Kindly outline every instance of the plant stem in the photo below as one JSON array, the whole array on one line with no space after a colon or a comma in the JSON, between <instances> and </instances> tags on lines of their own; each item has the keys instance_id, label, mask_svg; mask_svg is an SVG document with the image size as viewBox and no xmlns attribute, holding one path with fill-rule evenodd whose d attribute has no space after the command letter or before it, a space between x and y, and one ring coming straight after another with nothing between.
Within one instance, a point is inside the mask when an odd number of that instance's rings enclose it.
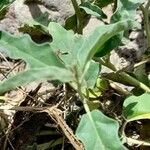
<instances>
[{"instance_id":1,"label":"plant stem","mask_svg":"<svg viewBox=\"0 0 150 150\"><path fill-rule=\"evenodd\" d=\"M77 68L75 67L74 69L75 75L77 86L77 91L79 95L79 97L80 97L83 104L84 108L88 115L91 120L93 120L91 116L90 110L88 104L87 105L87 100L84 96L82 92L82 79L80 82L78 71L77 73Z\"/></svg>"},{"instance_id":2,"label":"plant stem","mask_svg":"<svg viewBox=\"0 0 150 150\"><path fill-rule=\"evenodd\" d=\"M95 59L98 60L100 63L101 64L105 66L118 74L121 78L129 83L134 86L139 87L145 91L149 93L150 93L150 87L149 87L143 83L134 78L128 74L124 72L121 72L117 71L117 70L114 65L110 62L107 62L101 59Z\"/></svg>"},{"instance_id":3,"label":"plant stem","mask_svg":"<svg viewBox=\"0 0 150 150\"><path fill-rule=\"evenodd\" d=\"M148 0L148 1L145 7L142 5L141 4L140 8L143 14L144 24L144 28L146 33L147 39L147 49L149 49L150 47L150 31L149 20L149 16L148 12L150 11L148 11L150 4L150 0Z\"/></svg>"},{"instance_id":4,"label":"plant stem","mask_svg":"<svg viewBox=\"0 0 150 150\"><path fill-rule=\"evenodd\" d=\"M148 10L150 5L150 0L148 0L148 1L145 8Z\"/></svg>"},{"instance_id":5,"label":"plant stem","mask_svg":"<svg viewBox=\"0 0 150 150\"><path fill-rule=\"evenodd\" d=\"M75 75L77 86L77 91L80 97L82 102L83 102L83 105L87 113L91 111L90 110L87 103L87 98L86 100L82 92L82 81L79 80L79 76L76 70L74 71L76 72ZM76 68L75 67L75 69L76 69Z\"/></svg>"},{"instance_id":6,"label":"plant stem","mask_svg":"<svg viewBox=\"0 0 150 150\"><path fill-rule=\"evenodd\" d=\"M78 34L82 34L83 32L83 28L82 15L80 9L76 0L71 0L72 3L77 17L77 32Z\"/></svg>"},{"instance_id":7,"label":"plant stem","mask_svg":"<svg viewBox=\"0 0 150 150\"><path fill-rule=\"evenodd\" d=\"M114 82L110 82L110 86L117 91L119 91L117 92L126 96L132 95L131 94L131 93L119 86L115 83Z\"/></svg>"},{"instance_id":8,"label":"plant stem","mask_svg":"<svg viewBox=\"0 0 150 150\"><path fill-rule=\"evenodd\" d=\"M131 143L136 145L149 146L150 146L150 143L145 141L137 140L132 138L126 137L125 136L126 143Z\"/></svg>"},{"instance_id":9,"label":"plant stem","mask_svg":"<svg viewBox=\"0 0 150 150\"><path fill-rule=\"evenodd\" d=\"M149 93L150 93L150 88L148 86L134 78L128 74L124 72L121 72L120 75L122 78L127 80L128 82L137 87L139 87L145 91Z\"/></svg>"},{"instance_id":10,"label":"plant stem","mask_svg":"<svg viewBox=\"0 0 150 150\"><path fill-rule=\"evenodd\" d=\"M150 143L148 142L143 141L134 139L132 138L127 137L125 133L125 129L128 122L127 121L125 122L124 123L121 130L123 141L123 142L128 143L136 144L137 145L150 146Z\"/></svg>"},{"instance_id":11,"label":"plant stem","mask_svg":"<svg viewBox=\"0 0 150 150\"><path fill-rule=\"evenodd\" d=\"M82 92L82 81L79 80L79 76L75 67L75 75L77 86L77 91L79 95L79 97L80 97L83 104L84 108L90 119L93 124L93 121L90 111L89 107L87 103L87 100L84 96Z\"/></svg>"},{"instance_id":12,"label":"plant stem","mask_svg":"<svg viewBox=\"0 0 150 150\"><path fill-rule=\"evenodd\" d=\"M125 133L125 129L128 122L126 121L125 121L122 126L121 129L121 135L123 139L126 137Z\"/></svg>"},{"instance_id":13,"label":"plant stem","mask_svg":"<svg viewBox=\"0 0 150 150\"><path fill-rule=\"evenodd\" d=\"M134 67L135 68L136 68L150 61L150 56L148 57L145 59L144 59L140 62L135 64Z\"/></svg>"},{"instance_id":14,"label":"plant stem","mask_svg":"<svg viewBox=\"0 0 150 150\"><path fill-rule=\"evenodd\" d=\"M103 59L98 59L100 58L96 59L98 58L93 58L100 63L102 65L114 71L115 73L117 70L113 64L111 63L109 62L111 61L106 61Z\"/></svg>"},{"instance_id":15,"label":"plant stem","mask_svg":"<svg viewBox=\"0 0 150 150\"><path fill-rule=\"evenodd\" d=\"M96 127L95 126L94 122L95 122L92 117L89 107L87 103L88 100L85 98L82 92L82 81L79 80L79 77L76 70L76 76L75 74L77 85L77 91L80 97L83 104L85 110L91 122L91 126L92 125L94 129L93 133L94 132L94 130L98 137L98 132ZM101 147L101 150L105 150L104 146L102 149ZM103 145L101 142L98 144Z\"/></svg>"}]
</instances>

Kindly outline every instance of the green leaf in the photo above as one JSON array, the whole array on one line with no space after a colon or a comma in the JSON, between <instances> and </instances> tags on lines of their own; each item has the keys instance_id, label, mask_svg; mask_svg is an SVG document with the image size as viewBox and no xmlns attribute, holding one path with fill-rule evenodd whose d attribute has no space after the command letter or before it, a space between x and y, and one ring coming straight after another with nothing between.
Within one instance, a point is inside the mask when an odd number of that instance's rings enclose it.
<instances>
[{"instance_id":1,"label":"green leaf","mask_svg":"<svg viewBox=\"0 0 150 150\"><path fill-rule=\"evenodd\" d=\"M93 86L94 86L96 81L99 74L100 66L99 68L99 63L92 61L91 60L90 66L85 75L85 80L88 88L93 88Z\"/></svg>"},{"instance_id":2,"label":"green leaf","mask_svg":"<svg viewBox=\"0 0 150 150\"><path fill-rule=\"evenodd\" d=\"M90 88L95 85L94 81L97 77L99 72L99 68L97 63L93 64L93 67L96 69L93 71L89 71L93 68L90 69L92 61L91 61L93 57L97 51L104 53L101 49L106 42L112 37L116 34L123 30L130 28L132 25L132 21L126 20L127 21L122 21L114 24L101 26L96 29L92 35L88 37L84 37L80 35L77 35L70 31L65 30L63 27L56 23L51 22L48 27L48 28L42 25L41 27L47 32L49 32L52 36L53 40L51 44L43 44L39 45L34 43L27 35L19 37L12 36L4 32L1 32L0 39L0 45L2 50L3 48L10 58L15 59L20 59L24 60L27 64L27 69L22 73L5 81L0 84L0 93L6 92L11 89L31 82L37 80L43 81L44 80L59 80L63 82L67 82L71 81L76 84L76 79L77 81L76 74L78 77L80 82L82 82L82 88ZM88 72L93 73L88 77Z\"/></svg>"},{"instance_id":3,"label":"green leaf","mask_svg":"<svg viewBox=\"0 0 150 150\"><path fill-rule=\"evenodd\" d=\"M128 122L131 121L142 119L150 119L150 94L146 94L148 93L144 94L140 96L136 97L137 96L132 96L126 99L123 105L124 108L123 113L124 117L126 118Z\"/></svg>"},{"instance_id":4,"label":"green leaf","mask_svg":"<svg viewBox=\"0 0 150 150\"><path fill-rule=\"evenodd\" d=\"M53 43L52 41L51 45L56 52L59 53L59 58L69 67L71 67L77 65L77 55L79 51L79 50L82 45L84 41L85 40L83 36L74 34L73 31L68 31L65 29L60 25L56 23L52 22L51 22L48 27L49 32L51 35L53 39Z\"/></svg>"},{"instance_id":5,"label":"green leaf","mask_svg":"<svg viewBox=\"0 0 150 150\"><path fill-rule=\"evenodd\" d=\"M98 52L102 55L107 52L103 49L104 44L112 37L118 33L123 30L129 29L132 25L132 21L130 20L125 20L127 21L122 21L115 24L101 26L96 29L89 37L85 37L77 35L73 35L75 34L71 31L66 30L56 23L51 22L48 27L49 32L52 36L53 40L52 44L51 44L53 48L54 49L58 51L60 55L59 56L64 63L67 67L72 68L76 66L79 77L80 78L84 80L83 83L87 83L83 85L88 85L87 81L84 76L85 76L90 66L91 60L97 51Z\"/></svg>"},{"instance_id":6,"label":"green leaf","mask_svg":"<svg viewBox=\"0 0 150 150\"><path fill-rule=\"evenodd\" d=\"M15 88L22 85L38 80L42 81L45 80L59 80L63 82L68 82L73 80L73 76L71 71L69 71L58 57L49 44L43 44L39 45L35 43L31 40L29 36L25 35L21 37L16 37L11 35L4 32L1 32L0 37L0 50L6 53L10 58L15 59L20 59L24 60L27 64L27 69L23 72L13 77L12 77L5 81L0 84L0 93L3 93L7 91Z\"/></svg>"},{"instance_id":7,"label":"green leaf","mask_svg":"<svg viewBox=\"0 0 150 150\"><path fill-rule=\"evenodd\" d=\"M119 33L120 32L128 29L132 27L133 23L131 20L123 20L125 21L121 21L114 24L108 25L104 25L96 28L94 32L85 40L79 51L78 56L79 63L81 67L85 67L88 61L92 59L95 54L95 53L99 53L102 56L106 53L104 48L104 44L112 37Z\"/></svg>"},{"instance_id":8,"label":"green leaf","mask_svg":"<svg viewBox=\"0 0 150 150\"><path fill-rule=\"evenodd\" d=\"M126 149L122 144L118 136L118 132L119 126L118 122L106 116L99 111L97 110L95 110L90 113L92 118L90 118L88 114L83 115L80 122L78 127L76 133L77 138L82 141L84 145L86 150L124 150Z\"/></svg>"},{"instance_id":9,"label":"green leaf","mask_svg":"<svg viewBox=\"0 0 150 150\"><path fill-rule=\"evenodd\" d=\"M101 8L96 5L93 4L89 2L85 2L81 4L80 7L81 8L87 13L87 14L92 15L100 19L105 18L107 18L106 14L103 12Z\"/></svg>"},{"instance_id":10,"label":"green leaf","mask_svg":"<svg viewBox=\"0 0 150 150\"><path fill-rule=\"evenodd\" d=\"M110 52L121 44L121 39L122 35L121 37L119 33L118 35L116 35L111 38L105 43L101 49L101 51L98 51L95 56L98 57L102 57L109 53Z\"/></svg>"},{"instance_id":11,"label":"green leaf","mask_svg":"<svg viewBox=\"0 0 150 150\"><path fill-rule=\"evenodd\" d=\"M141 4L146 0L117 0L117 6L116 10L112 16L111 19L111 23L117 23L119 21L125 21L123 20L129 19L133 20L133 27L139 27L139 24L136 22L135 21L136 11L140 4ZM103 46L103 53L99 52L95 55L98 57L101 57L105 55L118 46L122 43L122 40L124 36L123 32L127 30L127 29L123 31L117 35L114 36L107 41Z\"/></svg>"},{"instance_id":12,"label":"green leaf","mask_svg":"<svg viewBox=\"0 0 150 150\"><path fill-rule=\"evenodd\" d=\"M103 92L109 89L109 85L108 81L104 79L98 78L96 82L96 89L97 89L102 92Z\"/></svg>"},{"instance_id":13,"label":"green leaf","mask_svg":"<svg viewBox=\"0 0 150 150\"><path fill-rule=\"evenodd\" d=\"M82 68L78 65L77 57L80 48L84 42L85 38L84 37L79 35L75 35L72 31L68 31L63 28L59 25L51 22L49 25L49 31L53 38L52 46L56 51L59 50L60 52L59 56L66 66L70 68L74 68L75 65L79 75L79 78L82 78L83 72ZM83 79L83 83L82 86L88 88L93 88L93 86L94 86L99 73L99 64L92 61L93 62L90 62L88 67L85 73L85 75Z\"/></svg>"},{"instance_id":14,"label":"green leaf","mask_svg":"<svg viewBox=\"0 0 150 150\"><path fill-rule=\"evenodd\" d=\"M145 85L150 86L150 81L146 73L146 68L145 64L139 66L135 68L134 69L134 74L137 79L145 84Z\"/></svg>"},{"instance_id":15,"label":"green leaf","mask_svg":"<svg viewBox=\"0 0 150 150\"><path fill-rule=\"evenodd\" d=\"M72 16L70 16L70 17L66 19L65 24L65 26L64 26L66 30L70 30L73 29L71 30L76 31L77 27L77 19L76 14Z\"/></svg>"},{"instance_id":16,"label":"green leaf","mask_svg":"<svg viewBox=\"0 0 150 150\"><path fill-rule=\"evenodd\" d=\"M68 31L63 28L59 25L55 23L51 22L49 25L48 29L53 38L53 44L52 42L53 47L58 50L59 49L63 54L65 53L69 53L65 55L62 55L60 56L64 62L69 64L69 66L75 65L75 64L79 63L80 67L85 69L85 65L89 62L88 61L92 59L96 52L102 53L102 54L106 52L102 51L101 50L106 42L112 37L124 30L126 30L132 27L132 21L130 20L124 20L126 21L121 21L117 23L109 25L105 25L97 27L93 33L88 37L79 36L75 35L74 34L72 31Z\"/></svg>"},{"instance_id":17,"label":"green leaf","mask_svg":"<svg viewBox=\"0 0 150 150\"><path fill-rule=\"evenodd\" d=\"M75 14L71 16L66 19L65 22L64 28L67 30L72 30L76 33L77 33L78 19L76 14ZM84 29L85 25L86 26L89 21L90 17L90 15L89 15L84 11L81 10L80 13L80 18L83 18L81 20L83 21L81 21Z\"/></svg>"},{"instance_id":18,"label":"green leaf","mask_svg":"<svg viewBox=\"0 0 150 150\"><path fill-rule=\"evenodd\" d=\"M124 20L129 19L133 20L134 21L133 26L134 27L139 28L140 25L136 22L135 21L136 15L136 11L140 4L142 4L145 0L117 0L117 6L116 10L112 16L111 19L111 23L113 23ZM104 47L105 51L109 51L108 52L120 45L123 42L121 42L124 36L123 32L117 35L110 39L111 42L108 45L108 42L106 43ZM97 56L100 56L100 54L97 54Z\"/></svg>"},{"instance_id":19,"label":"green leaf","mask_svg":"<svg viewBox=\"0 0 150 150\"><path fill-rule=\"evenodd\" d=\"M147 0L117 0L117 6L116 10L111 18L111 21L112 23L127 19L135 20L136 12L136 11L140 4L141 4Z\"/></svg>"},{"instance_id":20,"label":"green leaf","mask_svg":"<svg viewBox=\"0 0 150 150\"><path fill-rule=\"evenodd\" d=\"M49 17L49 13L47 12L42 13L39 17L38 17L34 19L35 21L42 25L48 26L48 25L50 21Z\"/></svg>"}]
</instances>

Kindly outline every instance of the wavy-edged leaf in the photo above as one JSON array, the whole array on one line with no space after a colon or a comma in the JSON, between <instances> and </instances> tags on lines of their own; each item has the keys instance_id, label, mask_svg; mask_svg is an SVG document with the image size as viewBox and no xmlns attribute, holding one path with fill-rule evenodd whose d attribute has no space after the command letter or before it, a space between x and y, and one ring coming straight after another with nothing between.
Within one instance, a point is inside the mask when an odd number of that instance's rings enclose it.
<instances>
[{"instance_id":1,"label":"wavy-edged leaf","mask_svg":"<svg viewBox=\"0 0 150 150\"><path fill-rule=\"evenodd\" d=\"M97 27L95 31L88 37L79 36L75 35L74 34L72 31L68 31L63 28L59 25L51 22L48 27L49 31L53 38L53 42L52 45L54 48L55 49L60 50L61 53L60 56L64 63L68 65L68 67L77 66L80 75L85 74L87 74L83 71L87 71L90 64L88 63L93 57L97 52L102 55L106 54L104 47L103 47L106 42L112 37L116 35L118 33L124 30L126 30L132 27L132 21L130 20L124 20L126 21L121 21L117 23L114 24L101 26Z\"/></svg>"},{"instance_id":2,"label":"wavy-edged leaf","mask_svg":"<svg viewBox=\"0 0 150 150\"><path fill-rule=\"evenodd\" d=\"M49 44L43 44L39 45L33 42L28 35L26 35L19 37L12 36L9 34L5 32L1 32L0 37L0 51L2 51L7 54L10 58L15 59L20 59L24 60L27 64L27 69L23 72L5 81L0 84L0 93L6 92L7 91L18 86L20 86L31 82L37 80L59 80L63 82L68 82L74 79L71 71L68 70L53 50Z\"/></svg>"},{"instance_id":3,"label":"wavy-edged leaf","mask_svg":"<svg viewBox=\"0 0 150 150\"><path fill-rule=\"evenodd\" d=\"M111 21L112 23L127 19L135 20L136 12L136 11L140 4L141 4L147 0L117 0L117 6L116 10L111 18Z\"/></svg>"},{"instance_id":4,"label":"wavy-edged leaf","mask_svg":"<svg viewBox=\"0 0 150 150\"><path fill-rule=\"evenodd\" d=\"M124 104L123 105L124 108L123 113L124 117L126 118L128 122L131 121L143 119L150 119L150 94L146 93L147 94L144 94L140 96L136 97L138 96L131 96L125 100Z\"/></svg>"},{"instance_id":5,"label":"wavy-edged leaf","mask_svg":"<svg viewBox=\"0 0 150 150\"><path fill-rule=\"evenodd\" d=\"M79 51L78 56L78 60L81 67L85 67L85 66L89 60L91 60L95 53L99 53L102 57L104 53L105 55L105 49L103 49L104 44L112 37L119 33L120 32L128 29L132 27L133 23L131 20L123 20L125 21L121 21L114 24L100 26L96 28L94 32L85 40Z\"/></svg>"},{"instance_id":6,"label":"wavy-edged leaf","mask_svg":"<svg viewBox=\"0 0 150 150\"><path fill-rule=\"evenodd\" d=\"M82 77L85 81L84 83L86 83L86 80L82 75L86 75L87 72L90 66L90 62L92 58L95 54L97 52L101 53L102 56L105 52L101 50L106 42L113 36L123 30L129 29L132 25L132 21L130 20L125 20L127 21L122 21L115 24L101 26L96 29L89 37L85 37L77 35L73 35L75 34L71 31L68 31L56 23L52 22L49 24L48 29L53 39L52 45L53 49L54 49L59 52L59 57L62 59L66 66L71 68L75 66L76 66L79 76L80 77Z\"/></svg>"},{"instance_id":7,"label":"wavy-edged leaf","mask_svg":"<svg viewBox=\"0 0 150 150\"><path fill-rule=\"evenodd\" d=\"M77 56L79 52L80 47L81 47L85 40L84 36L76 35L71 31L68 31L58 24L50 22L52 23L49 24L49 28L48 28L53 38L52 46L56 51L60 51L59 54L59 56L66 66L70 68L74 68L76 66L79 76L79 78L82 78L83 72L83 71L78 64ZM83 87L90 88L92 88L95 84L96 80L98 76L99 70L99 64L92 61L91 61L83 79Z\"/></svg>"},{"instance_id":8,"label":"wavy-edged leaf","mask_svg":"<svg viewBox=\"0 0 150 150\"><path fill-rule=\"evenodd\" d=\"M7 54L8 54L10 58L17 59L23 59L27 64L28 68L25 72L16 76L15 79L21 79L21 76L30 75L33 69L38 71L36 72L44 70L48 69L47 73L44 74L39 72L39 76L34 75L34 77L31 75L30 77L26 76L26 80L16 81L12 86L12 80L15 80L12 78L0 84L0 89L2 93L8 90L12 87L14 88L21 85L31 82L31 80L43 80L47 79L52 80L57 79L64 82L75 81L75 75L78 74L80 82L82 80L83 85L82 86L86 88L90 87L95 84L93 79L96 79L99 71L98 64L95 64L96 71L92 72L91 76L87 81L86 75L91 66L91 60L97 51L101 52L101 49L106 42L113 36L123 30L129 29L132 25L132 21L126 20L127 21L122 21L114 24L101 26L96 29L90 37L84 37L79 35L75 35L72 31L66 31L63 27L56 23L51 22L46 30L48 30L52 36L53 40L52 44L44 44L38 45L33 42L29 37L30 36L15 37L5 33L6 32L1 32L0 39L0 43L1 49L4 49ZM66 76L63 72L67 71L66 72ZM54 73L53 70L57 70ZM60 72L62 69L62 73L62 75Z\"/></svg>"},{"instance_id":9,"label":"wavy-edged leaf","mask_svg":"<svg viewBox=\"0 0 150 150\"><path fill-rule=\"evenodd\" d=\"M120 32L128 29L132 27L133 23L132 20L123 20L125 21L121 21L114 24L109 25L105 25L97 27L93 33L88 37L86 37L74 35L72 31L68 31L66 30L56 23L52 22L49 25L48 29L53 38L53 41L52 46L61 51L61 53L68 53L65 55L61 55L60 57L64 60L65 64L67 61L70 66L71 66L78 63L82 69L85 69L85 63L86 65L88 61L92 59L96 52L103 53L101 50L106 42L112 37L119 33Z\"/></svg>"},{"instance_id":10,"label":"wavy-edged leaf","mask_svg":"<svg viewBox=\"0 0 150 150\"><path fill-rule=\"evenodd\" d=\"M122 20L130 19L134 21L133 26L134 27L139 27L139 25L136 21L135 23L136 13L136 11L140 4L141 4L147 0L117 0L117 7L115 12L114 13L111 18L111 23L115 23L119 21L124 21ZM106 55L106 52L110 52L110 51L118 46L122 43L121 41L123 37L123 32L125 31L125 29L122 33L117 35L112 38L105 44L103 50L104 48L104 53L102 56L99 52L96 56L100 56L98 57L104 56L105 53Z\"/></svg>"},{"instance_id":11,"label":"wavy-edged leaf","mask_svg":"<svg viewBox=\"0 0 150 150\"><path fill-rule=\"evenodd\" d=\"M111 18L111 23L117 23L118 21L122 21L128 19L134 20L133 21L133 27L139 28L141 26L135 21L136 15L136 11L140 4L141 4L146 0L117 0L117 7L115 12L114 13ZM115 37L110 38L110 40L105 43L105 45L103 47L103 53L99 53L99 51L96 55L96 56L101 57L105 55L107 53L108 53L115 48L121 45L122 42L123 44L122 40L124 36L123 32L127 30L122 31L120 34L113 36ZM98 0L100 1L102 0Z\"/></svg>"},{"instance_id":12,"label":"wavy-edged leaf","mask_svg":"<svg viewBox=\"0 0 150 150\"><path fill-rule=\"evenodd\" d=\"M53 43L52 41L51 45L56 52L59 53L59 56L68 67L71 67L77 65L77 55L79 50L83 43L85 39L83 36L74 34L73 31L68 31L62 27L62 26L57 23L53 22L51 22L48 27L48 29L53 39Z\"/></svg>"},{"instance_id":13,"label":"wavy-edged leaf","mask_svg":"<svg viewBox=\"0 0 150 150\"><path fill-rule=\"evenodd\" d=\"M99 111L98 110L94 110L90 113L92 118L90 118L88 114L83 115L80 122L76 132L76 137L82 141L84 145L86 150L126 150L126 149L122 144L119 138L118 133L119 126L118 122L106 116Z\"/></svg>"},{"instance_id":14,"label":"wavy-edged leaf","mask_svg":"<svg viewBox=\"0 0 150 150\"><path fill-rule=\"evenodd\" d=\"M96 5L89 2L85 2L81 4L80 7L81 8L87 13L87 14L92 15L100 19L105 18L107 18L106 14L102 11L102 9Z\"/></svg>"}]
</instances>

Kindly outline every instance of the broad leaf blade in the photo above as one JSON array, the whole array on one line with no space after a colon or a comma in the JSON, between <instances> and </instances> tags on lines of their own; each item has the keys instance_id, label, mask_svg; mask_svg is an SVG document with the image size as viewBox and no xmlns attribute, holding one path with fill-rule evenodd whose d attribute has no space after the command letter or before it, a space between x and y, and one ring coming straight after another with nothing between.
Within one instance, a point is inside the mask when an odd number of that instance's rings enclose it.
<instances>
[{"instance_id":1,"label":"broad leaf blade","mask_svg":"<svg viewBox=\"0 0 150 150\"><path fill-rule=\"evenodd\" d=\"M85 67L85 66L89 60L91 60L94 55L98 52L101 56L102 55L105 53L105 49L103 49L104 44L112 37L119 33L120 32L128 29L132 27L133 23L131 20L123 20L125 21L121 21L114 24L108 25L104 25L96 28L96 29L85 41L79 51L78 56L78 60L81 67Z\"/></svg>"},{"instance_id":2,"label":"broad leaf blade","mask_svg":"<svg viewBox=\"0 0 150 150\"><path fill-rule=\"evenodd\" d=\"M1 48L5 49L5 51L9 56L10 58L17 59L23 59L27 64L29 69L34 69L38 70L39 68L43 69L51 67L56 67L64 69L68 70L68 74L61 78L60 76L60 81L64 81L68 82L71 81L75 81L74 78L76 71L81 81L83 79L83 87L87 88L93 84L93 81L89 83L86 78L86 74L90 68L91 60L97 51L100 51L104 44L113 36L119 32L123 30L127 29L132 25L132 21L128 20L127 21L123 21L107 26L107 25L98 27L95 31L91 36L87 38L82 36L76 35L75 36L73 32L65 30L65 29L56 23L50 23L48 29L51 35L52 35L53 41L51 45L47 44L38 45L33 42L29 37L30 36L15 37L5 33L6 32L1 32L0 38L0 44ZM61 73L56 71L55 73L50 72L48 77L42 76L38 76L39 79L44 79L50 77L49 80L54 79L58 79L57 75ZM93 73L92 78L96 79L98 75L98 69ZM25 84L25 81L23 82L15 82L14 89L16 86L20 86L20 84ZM27 76L26 83L32 80ZM77 68L75 73L74 68ZM1 86L1 87L7 82L5 82ZM8 84L7 88L9 87L9 82ZM3 92L8 90L6 89Z\"/></svg>"},{"instance_id":3,"label":"broad leaf blade","mask_svg":"<svg viewBox=\"0 0 150 150\"><path fill-rule=\"evenodd\" d=\"M57 23L51 22L48 27L48 29L51 35L52 35L53 41L51 44L53 48L54 48L56 52L59 52L59 56L64 62L67 66L71 67L75 65L77 65L77 56L79 48L81 47L83 42L84 42L84 38L83 37L79 35L75 35L72 31L68 31L63 28L62 26Z\"/></svg>"},{"instance_id":4,"label":"broad leaf blade","mask_svg":"<svg viewBox=\"0 0 150 150\"><path fill-rule=\"evenodd\" d=\"M111 18L111 21L112 23L127 19L135 20L136 12L136 11L140 4L141 4L147 0L117 0L117 6L116 10Z\"/></svg>"},{"instance_id":5,"label":"broad leaf blade","mask_svg":"<svg viewBox=\"0 0 150 150\"><path fill-rule=\"evenodd\" d=\"M64 82L68 82L74 79L73 78L72 72L66 69L65 66L54 51L53 50L49 44L43 44L39 45L35 43L31 40L29 36L25 35L26 36L19 37L11 36L11 35L4 32L1 32L0 39L0 50L6 53L10 58L15 59L20 59L24 60L27 64L27 70L26 70L22 73L21 73L16 76L12 77L8 80L5 81L0 84L0 93L6 92L12 88L23 85L36 80L48 80L46 79L53 80L59 80Z\"/></svg>"},{"instance_id":6,"label":"broad leaf blade","mask_svg":"<svg viewBox=\"0 0 150 150\"><path fill-rule=\"evenodd\" d=\"M85 75L86 87L90 88L94 88L92 87L94 86L99 74L100 68L99 63L92 61L91 61L90 65Z\"/></svg>"},{"instance_id":7,"label":"broad leaf blade","mask_svg":"<svg viewBox=\"0 0 150 150\"><path fill-rule=\"evenodd\" d=\"M49 25L49 31L53 38L53 41L51 45L52 45L53 49L60 51L59 56L63 61L65 65L66 66L73 69L75 65L78 71L79 77L79 78L82 77L83 73L83 71L78 64L77 57L80 47L82 47L83 42L84 44L85 39L84 37L79 35L75 35L72 31L68 31L58 24L51 22ZM83 85L82 83L83 88L93 88L95 84L95 82L98 76L99 72L99 64L92 61L91 61L85 73L85 77L83 79ZM82 59L81 57L80 59Z\"/></svg>"},{"instance_id":8,"label":"broad leaf blade","mask_svg":"<svg viewBox=\"0 0 150 150\"><path fill-rule=\"evenodd\" d=\"M117 0L117 6L116 10L112 16L111 19L111 23L115 23L119 21L125 21L123 20L129 19L133 20L133 27L139 28L140 26L141 25L137 23L135 19L136 17L136 11L140 4L141 4L146 0ZM103 50L103 53L99 53L99 52L95 55L101 57L105 55L118 46L120 46L123 42L122 40L124 36L123 32L127 30L125 30L120 33L121 34L116 35L109 40L105 43L102 52Z\"/></svg>"},{"instance_id":9,"label":"broad leaf blade","mask_svg":"<svg viewBox=\"0 0 150 150\"><path fill-rule=\"evenodd\" d=\"M119 124L114 120L106 116L99 111L97 110L91 111L92 121L91 120L87 114L83 115L80 122L76 132L76 136L82 141L84 145L86 150L124 150L126 149L122 144L118 136L118 134Z\"/></svg>"},{"instance_id":10,"label":"broad leaf blade","mask_svg":"<svg viewBox=\"0 0 150 150\"><path fill-rule=\"evenodd\" d=\"M53 51L49 44L48 43L39 45L33 42L29 36L27 35L21 36L15 37L17 36L13 36L5 32L0 32L0 43L1 51L2 51L7 54L8 54L9 57L13 59L21 59L25 60L30 67L34 67L37 66L39 67L44 66L55 65L59 67L64 67L64 66L61 61Z\"/></svg>"},{"instance_id":11,"label":"broad leaf blade","mask_svg":"<svg viewBox=\"0 0 150 150\"><path fill-rule=\"evenodd\" d=\"M122 38L121 34L117 34L119 35L116 35L111 38L105 43L101 49L101 51L98 51L95 56L98 57L102 57L109 53L110 52L114 49L121 44L121 40Z\"/></svg>"},{"instance_id":12,"label":"broad leaf blade","mask_svg":"<svg viewBox=\"0 0 150 150\"><path fill-rule=\"evenodd\" d=\"M89 2L85 2L81 4L80 7L81 8L87 13L87 14L92 15L100 19L105 18L107 18L106 14L102 11L102 9L98 7L98 6L93 4Z\"/></svg>"},{"instance_id":13,"label":"broad leaf blade","mask_svg":"<svg viewBox=\"0 0 150 150\"><path fill-rule=\"evenodd\" d=\"M136 97L137 96L132 96L126 99L123 105L124 107L123 114L129 123L129 121L132 121L142 119L150 119L150 94L143 94L143 95Z\"/></svg>"},{"instance_id":14,"label":"broad leaf blade","mask_svg":"<svg viewBox=\"0 0 150 150\"><path fill-rule=\"evenodd\" d=\"M121 21L117 23L109 25L105 25L97 27L95 31L88 37L78 36L73 34L73 32L65 30L65 29L56 23L52 22L49 25L48 29L53 38L53 42L52 44L55 49L59 49L61 53L69 53L61 56L62 60L67 64L67 63L71 66L77 64L78 62L80 66L84 71L85 63L86 65L88 61L92 59L95 54L95 53L99 52L100 53L104 53L102 50L105 43L112 37L113 37L120 32L128 29L132 27L133 23L132 20L124 20L126 21Z\"/></svg>"},{"instance_id":15,"label":"broad leaf blade","mask_svg":"<svg viewBox=\"0 0 150 150\"><path fill-rule=\"evenodd\" d=\"M89 37L85 37L76 35L75 36L73 32L65 30L65 29L56 23L51 22L49 25L48 29L53 38L52 46L54 50L60 51L60 55L59 56L63 61L66 66L72 68L76 66L80 78L82 75L86 75L86 73L88 70L91 62L90 62L93 57L98 51L100 55L102 55L106 54L105 50L103 49L105 44L110 38L114 36L121 31L129 29L132 25L132 21L130 20L126 20L114 24L101 26L96 29ZM81 78L84 79L86 82L86 78Z\"/></svg>"}]
</instances>

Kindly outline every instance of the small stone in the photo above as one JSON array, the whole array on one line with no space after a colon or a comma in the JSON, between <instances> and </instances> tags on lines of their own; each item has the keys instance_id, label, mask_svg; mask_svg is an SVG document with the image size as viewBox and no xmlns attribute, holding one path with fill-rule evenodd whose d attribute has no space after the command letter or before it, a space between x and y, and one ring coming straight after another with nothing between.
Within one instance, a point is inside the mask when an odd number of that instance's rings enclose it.
<instances>
[{"instance_id":1,"label":"small stone","mask_svg":"<svg viewBox=\"0 0 150 150\"><path fill-rule=\"evenodd\" d=\"M136 31L132 31L130 34L129 38L132 40L134 40L138 37L139 33Z\"/></svg>"}]
</instances>

